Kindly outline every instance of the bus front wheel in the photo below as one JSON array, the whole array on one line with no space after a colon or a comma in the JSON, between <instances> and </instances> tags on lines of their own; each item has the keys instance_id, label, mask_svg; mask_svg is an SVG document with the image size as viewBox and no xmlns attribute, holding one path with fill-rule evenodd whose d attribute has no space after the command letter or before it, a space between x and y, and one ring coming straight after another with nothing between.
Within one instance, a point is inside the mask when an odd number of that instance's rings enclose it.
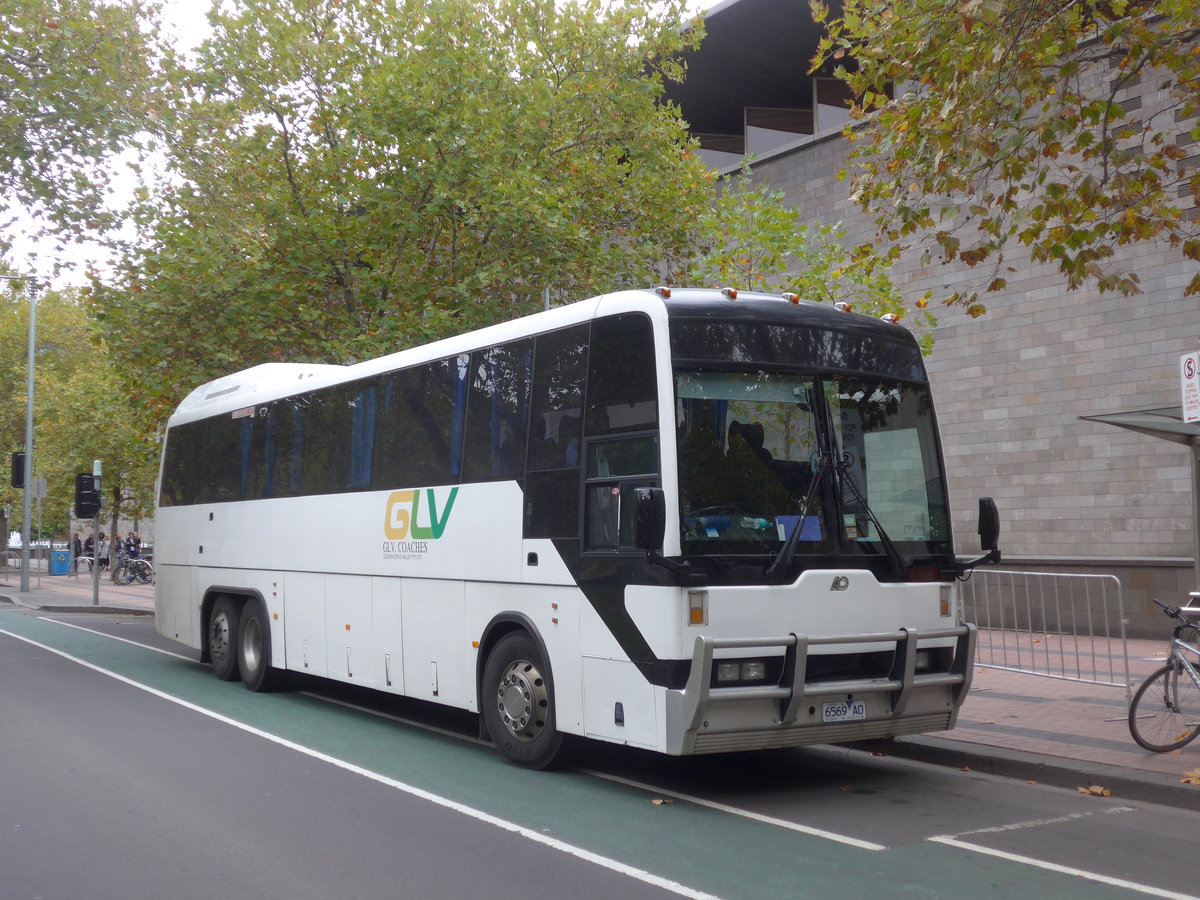
<instances>
[{"instance_id":1,"label":"bus front wheel","mask_svg":"<svg viewBox=\"0 0 1200 900\"><path fill-rule=\"evenodd\" d=\"M239 675L236 648L239 624L238 606L229 597L219 597L214 604L208 626L208 651L213 667L214 673L222 680L229 681L237 679Z\"/></svg>"},{"instance_id":2,"label":"bus front wheel","mask_svg":"<svg viewBox=\"0 0 1200 900\"><path fill-rule=\"evenodd\" d=\"M543 769L554 763L562 742L562 734L556 729L553 702L553 687L548 666L542 658L541 650L529 634L522 631L508 634L499 641L489 655L483 673L481 708L485 723L499 753L506 761L526 768Z\"/></svg>"},{"instance_id":3,"label":"bus front wheel","mask_svg":"<svg viewBox=\"0 0 1200 900\"><path fill-rule=\"evenodd\" d=\"M271 665L271 645L270 626L264 605L258 598L250 598L246 603L241 613L238 632L237 649L237 660L244 686L251 691L272 691L280 685L282 673Z\"/></svg>"}]
</instances>

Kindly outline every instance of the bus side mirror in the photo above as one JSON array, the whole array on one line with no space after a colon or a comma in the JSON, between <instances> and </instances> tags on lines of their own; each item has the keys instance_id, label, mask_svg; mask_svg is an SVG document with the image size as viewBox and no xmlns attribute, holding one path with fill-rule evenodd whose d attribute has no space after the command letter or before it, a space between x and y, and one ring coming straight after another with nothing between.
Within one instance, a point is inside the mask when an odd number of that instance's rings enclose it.
<instances>
[{"instance_id":1,"label":"bus side mirror","mask_svg":"<svg viewBox=\"0 0 1200 900\"><path fill-rule=\"evenodd\" d=\"M998 541L1000 530L1000 523L998 511L994 500L989 497L980 497L979 502L979 522L978 531L980 538L982 551L994 551L998 549Z\"/></svg>"},{"instance_id":2,"label":"bus side mirror","mask_svg":"<svg viewBox=\"0 0 1200 900\"><path fill-rule=\"evenodd\" d=\"M634 524L636 547L649 552L660 550L664 544L666 521L665 492L659 488L636 488L634 492L635 498Z\"/></svg>"}]
</instances>

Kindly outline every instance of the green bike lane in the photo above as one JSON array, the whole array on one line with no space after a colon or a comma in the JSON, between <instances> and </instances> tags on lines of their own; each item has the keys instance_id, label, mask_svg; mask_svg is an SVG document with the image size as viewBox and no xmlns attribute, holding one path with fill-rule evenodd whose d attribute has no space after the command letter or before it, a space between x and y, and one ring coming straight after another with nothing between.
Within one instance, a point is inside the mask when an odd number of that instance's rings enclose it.
<instances>
[{"instance_id":1,"label":"green bike lane","mask_svg":"<svg viewBox=\"0 0 1200 900\"><path fill-rule=\"evenodd\" d=\"M714 896L730 900L817 895L848 898L904 895L955 898L967 891L981 897L1024 897L1033 892L1061 898L1131 897L1135 892L938 843L921 842L879 850L865 849L677 798L669 803L652 803L663 795L574 771L529 772L503 763L490 748L297 693L256 694L214 678L209 667L55 621L9 611L0 615L0 649L6 635L40 644L139 686L218 717L297 748L282 752L306 752L386 784L491 820L496 826L522 829L526 836L606 865L608 860L672 883L663 888L685 896Z\"/></svg>"}]
</instances>

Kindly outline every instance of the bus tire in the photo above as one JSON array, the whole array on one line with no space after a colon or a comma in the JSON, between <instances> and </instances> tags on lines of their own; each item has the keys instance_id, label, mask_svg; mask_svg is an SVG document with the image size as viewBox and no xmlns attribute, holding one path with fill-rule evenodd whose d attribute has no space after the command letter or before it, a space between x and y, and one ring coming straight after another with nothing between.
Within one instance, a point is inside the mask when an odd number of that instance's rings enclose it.
<instances>
[{"instance_id":1,"label":"bus tire","mask_svg":"<svg viewBox=\"0 0 1200 900\"><path fill-rule=\"evenodd\" d=\"M560 749L563 735L556 729L553 688L549 668L536 641L525 631L516 631L503 636L489 654L482 673L481 708L486 726L498 752L509 763L530 769L544 769L552 765Z\"/></svg>"},{"instance_id":2,"label":"bus tire","mask_svg":"<svg viewBox=\"0 0 1200 900\"><path fill-rule=\"evenodd\" d=\"M231 598L223 596L215 600L209 622L207 637L208 651L215 675L222 680L229 681L237 679L239 675L236 647L238 636L239 621L238 608Z\"/></svg>"},{"instance_id":3,"label":"bus tire","mask_svg":"<svg viewBox=\"0 0 1200 900\"><path fill-rule=\"evenodd\" d=\"M263 602L257 598L250 598L246 602L241 612L238 630L237 649L237 661L243 684L250 691L263 692L278 689L282 680L282 673L271 665L271 643L270 624Z\"/></svg>"}]
</instances>

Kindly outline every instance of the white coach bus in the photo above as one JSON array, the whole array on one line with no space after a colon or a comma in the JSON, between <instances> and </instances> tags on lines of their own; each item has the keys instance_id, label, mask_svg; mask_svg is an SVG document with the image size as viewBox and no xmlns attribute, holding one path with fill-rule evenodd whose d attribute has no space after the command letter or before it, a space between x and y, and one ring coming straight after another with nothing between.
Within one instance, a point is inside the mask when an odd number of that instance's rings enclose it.
<instances>
[{"instance_id":1,"label":"white coach bus","mask_svg":"<svg viewBox=\"0 0 1200 900\"><path fill-rule=\"evenodd\" d=\"M356 365L264 364L194 389L168 420L156 522L156 627L161 634L199 650L218 676L257 691L279 686L285 672L299 672L474 711L504 759L533 768L550 765L567 733L679 755L880 738L952 727L971 680L975 627L959 622L955 579L980 561L997 559L995 505L981 500L985 558L964 564L953 553L942 455L927 378L915 339L900 325L786 296L662 288L609 294Z\"/></svg>"}]
</instances>

